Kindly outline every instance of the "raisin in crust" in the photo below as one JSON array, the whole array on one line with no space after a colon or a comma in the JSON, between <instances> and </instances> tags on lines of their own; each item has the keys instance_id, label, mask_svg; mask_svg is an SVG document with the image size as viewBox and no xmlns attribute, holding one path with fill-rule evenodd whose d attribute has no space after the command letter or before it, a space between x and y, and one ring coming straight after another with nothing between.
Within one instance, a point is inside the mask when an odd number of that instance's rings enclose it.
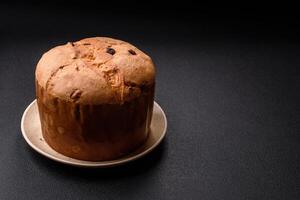
<instances>
[{"instance_id":1,"label":"raisin in crust","mask_svg":"<svg viewBox=\"0 0 300 200\"><path fill-rule=\"evenodd\" d=\"M95 161L114 159L131 152L144 143L147 138L150 127L153 105L155 81L155 67L150 57L129 43L114 39L102 37L96 37L82 40L53 48L43 55L36 68L36 93L43 135L47 143L55 150L67 156L79 159Z\"/></svg>"}]
</instances>

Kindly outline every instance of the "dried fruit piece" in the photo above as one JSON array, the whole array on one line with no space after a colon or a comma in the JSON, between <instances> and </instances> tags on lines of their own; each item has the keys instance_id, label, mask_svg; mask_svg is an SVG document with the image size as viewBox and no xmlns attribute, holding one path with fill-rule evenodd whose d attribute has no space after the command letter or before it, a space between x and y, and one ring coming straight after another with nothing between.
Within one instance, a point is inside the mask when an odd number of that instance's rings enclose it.
<instances>
[{"instance_id":1,"label":"dried fruit piece","mask_svg":"<svg viewBox=\"0 0 300 200\"><path fill-rule=\"evenodd\" d=\"M112 55L113 55L117 52L112 48L107 48L106 52Z\"/></svg>"},{"instance_id":2,"label":"dried fruit piece","mask_svg":"<svg viewBox=\"0 0 300 200\"><path fill-rule=\"evenodd\" d=\"M133 55L136 55L136 52L134 50L130 49L129 48L128 52Z\"/></svg>"},{"instance_id":3,"label":"dried fruit piece","mask_svg":"<svg viewBox=\"0 0 300 200\"><path fill-rule=\"evenodd\" d=\"M74 100L75 101L79 99L82 93L80 90L76 89L70 94L70 98Z\"/></svg>"}]
</instances>

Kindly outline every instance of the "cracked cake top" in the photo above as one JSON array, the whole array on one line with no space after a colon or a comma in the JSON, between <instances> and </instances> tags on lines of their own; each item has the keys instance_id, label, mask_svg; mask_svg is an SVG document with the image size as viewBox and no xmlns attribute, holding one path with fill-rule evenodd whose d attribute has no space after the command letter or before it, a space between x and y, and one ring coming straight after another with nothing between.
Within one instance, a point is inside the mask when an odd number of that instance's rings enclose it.
<instances>
[{"instance_id":1,"label":"cracked cake top","mask_svg":"<svg viewBox=\"0 0 300 200\"><path fill-rule=\"evenodd\" d=\"M143 52L127 42L110 38L102 37L96 37L92 38L88 38L75 42L70 42L64 45L58 46L50 50L44 54L38 63L36 69L36 81L46 92L54 96L67 101L71 101L84 104L101 104L106 103L110 104L123 103L141 95L142 92L146 92L148 87L153 86L155 79L155 67L150 57Z\"/></svg>"}]
</instances>

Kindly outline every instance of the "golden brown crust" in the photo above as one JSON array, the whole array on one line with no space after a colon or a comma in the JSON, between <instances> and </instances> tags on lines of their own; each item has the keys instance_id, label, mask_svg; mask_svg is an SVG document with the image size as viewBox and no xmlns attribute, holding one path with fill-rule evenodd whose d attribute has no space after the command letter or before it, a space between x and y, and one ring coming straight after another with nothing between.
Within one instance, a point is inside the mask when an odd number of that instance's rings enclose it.
<instances>
[{"instance_id":1,"label":"golden brown crust","mask_svg":"<svg viewBox=\"0 0 300 200\"><path fill-rule=\"evenodd\" d=\"M137 48L126 42L114 39L102 37L86 38L79 41L56 47L45 53L40 60L36 69L36 80L46 91L54 96L58 97L67 101L75 101L84 104L123 103L139 96L141 92L141 87L147 87L154 84L155 72L154 66L151 58Z\"/></svg>"},{"instance_id":2,"label":"golden brown crust","mask_svg":"<svg viewBox=\"0 0 300 200\"><path fill-rule=\"evenodd\" d=\"M45 53L40 60L36 69L36 93L43 136L48 144L57 151L67 156L78 159L95 161L115 159L132 151L145 142L149 132L152 114L155 84L155 73L154 66L150 58L144 53L128 43L118 40L107 38L96 37L81 40L77 42L56 47Z\"/></svg>"}]
</instances>

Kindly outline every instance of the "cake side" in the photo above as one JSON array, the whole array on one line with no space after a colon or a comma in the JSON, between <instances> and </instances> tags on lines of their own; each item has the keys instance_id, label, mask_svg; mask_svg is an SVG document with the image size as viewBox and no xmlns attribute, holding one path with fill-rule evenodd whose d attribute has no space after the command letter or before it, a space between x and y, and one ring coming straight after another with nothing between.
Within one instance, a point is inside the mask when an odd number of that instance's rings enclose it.
<instances>
[{"instance_id":1,"label":"cake side","mask_svg":"<svg viewBox=\"0 0 300 200\"><path fill-rule=\"evenodd\" d=\"M143 93L138 97L122 104L81 104L67 101L56 97L46 92L44 88L40 86L38 82L36 82L37 103L38 105L41 123L42 133L45 140L53 149L67 156L78 159L94 161L115 159L131 152L137 148L145 142L149 134L153 108L154 84L148 91Z\"/></svg>"}]
</instances>

